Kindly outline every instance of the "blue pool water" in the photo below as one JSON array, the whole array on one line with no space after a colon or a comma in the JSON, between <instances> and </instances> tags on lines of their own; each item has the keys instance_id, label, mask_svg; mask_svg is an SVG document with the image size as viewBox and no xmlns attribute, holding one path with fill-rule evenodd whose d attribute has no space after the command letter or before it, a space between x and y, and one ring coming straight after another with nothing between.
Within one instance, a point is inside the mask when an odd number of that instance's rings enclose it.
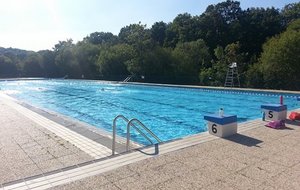
<instances>
[{"instance_id":1,"label":"blue pool water","mask_svg":"<svg viewBox=\"0 0 300 190\"><path fill-rule=\"evenodd\" d=\"M85 122L108 131L112 131L112 121L117 115L121 114L129 118L136 118L140 120L161 139L165 141L174 139L206 131L206 126L203 115L217 113L220 107L223 107L226 114L238 114L238 122L241 122L261 117L260 105L268 103L279 103L279 95L284 95L284 100L287 105L289 110L299 107L296 94L281 94L257 92L248 92L184 88L150 86L108 83L92 81L74 80L29 80L27 81L10 81L0 82L0 87L2 91L18 99L38 107L49 109ZM125 124L120 121L118 124L118 134L125 137L126 129ZM132 139L140 143L147 144L146 140L141 136L133 132Z\"/></svg>"}]
</instances>

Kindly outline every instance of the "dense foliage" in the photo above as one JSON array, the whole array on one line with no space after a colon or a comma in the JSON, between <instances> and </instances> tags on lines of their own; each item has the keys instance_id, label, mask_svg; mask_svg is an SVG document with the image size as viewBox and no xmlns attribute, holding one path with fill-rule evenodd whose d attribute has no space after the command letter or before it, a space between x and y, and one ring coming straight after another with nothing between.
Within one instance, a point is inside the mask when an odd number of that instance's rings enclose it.
<instances>
[{"instance_id":1,"label":"dense foliage","mask_svg":"<svg viewBox=\"0 0 300 190\"><path fill-rule=\"evenodd\" d=\"M52 50L46 50L35 52L9 48L0 48L0 77L60 77L115 80L122 80L129 75L134 75L134 81L169 83L223 86L228 65L237 61L242 87L268 88L300 90L300 56L300 31L300 3L288 4L280 10L273 8L250 8L242 11L239 1L227 1L213 5L209 5L201 15L193 16L187 13L179 14L171 23L156 22L149 28L141 23L133 24L123 27L117 36L107 32L94 32L75 44L71 39L58 42Z\"/></svg>"},{"instance_id":2,"label":"dense foliage","mask_svg":"<svg viewBox=\"0 0 300 190\"><path fill-rule=\"evenodd\" d=\"M265 43L263 47L263 52L259 61L258 66L259 71L263 74L263 79L265 87L269 88L284 89L300 89L300 33L300 18L290 24L286 31L279 35L272 38Z\"/></svg>"}]
</instances>

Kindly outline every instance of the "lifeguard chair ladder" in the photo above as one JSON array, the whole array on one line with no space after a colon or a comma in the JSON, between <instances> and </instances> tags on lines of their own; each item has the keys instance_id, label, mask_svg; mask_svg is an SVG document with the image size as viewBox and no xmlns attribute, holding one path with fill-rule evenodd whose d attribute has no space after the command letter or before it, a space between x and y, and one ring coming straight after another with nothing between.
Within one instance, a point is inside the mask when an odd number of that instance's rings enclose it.
<instances>
[{"instance_id":1,"label":"lifeguard chair ladder","mask_svg":"<svg viewBox=\"0 0 300 190\"><path fill-rule=\"evenodd\" d=\"M240 87L240 83L238 71L237 64L238 63L234 62L228 66L228 68L225 81L224 86L225 87Z\"/></svg>"}]
</instances>

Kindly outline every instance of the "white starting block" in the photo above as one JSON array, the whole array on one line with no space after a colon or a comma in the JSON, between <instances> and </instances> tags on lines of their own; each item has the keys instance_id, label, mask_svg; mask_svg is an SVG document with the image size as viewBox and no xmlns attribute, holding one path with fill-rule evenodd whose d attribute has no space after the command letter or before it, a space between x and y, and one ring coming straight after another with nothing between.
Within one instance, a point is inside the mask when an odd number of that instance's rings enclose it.
<instances>
[{"instance_id":1,"label":"white starting block","mask_svg":"<svg viewBox=\"0 0 300 190\"><path fill-rule=\"evenodd\" d=\"M267 120L274 121L281 120L285 120L287 117L287 107L286 105L276 104L267 104L265 105L261 105L261 108L264 113L264 119Z\"/></svg>"},{"instance_id":2,"label":"white starting block","mask_svg":"<svg viewBox=\"0 0 300 190\"><path fill-rule=\"evenodd\" d=\"M210 134L220 137L226 137L237 133L237 116L235 115L226 115L222 116L216 115L206 115L205 114L204 119L208 121L208 130Z\"/></svg>"}]
</instances>

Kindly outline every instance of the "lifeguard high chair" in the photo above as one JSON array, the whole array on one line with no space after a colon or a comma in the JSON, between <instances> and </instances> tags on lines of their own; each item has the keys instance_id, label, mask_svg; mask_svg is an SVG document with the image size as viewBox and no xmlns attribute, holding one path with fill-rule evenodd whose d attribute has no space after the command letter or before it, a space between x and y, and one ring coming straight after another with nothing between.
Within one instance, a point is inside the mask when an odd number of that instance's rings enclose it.
<instances>
[{"instance_id":1,"label":"lifeguard high chair","mask_svg":"<svg viewBox=\"0 0 300 190\"><path fill-rule=\"evenodd\" d=\"M240 87L240 83L238 71L237 64L238 63L235 62L231 63L228 67L228 68L225 81L224 86L225 87Z\"/></svg>"}]
</instances>

